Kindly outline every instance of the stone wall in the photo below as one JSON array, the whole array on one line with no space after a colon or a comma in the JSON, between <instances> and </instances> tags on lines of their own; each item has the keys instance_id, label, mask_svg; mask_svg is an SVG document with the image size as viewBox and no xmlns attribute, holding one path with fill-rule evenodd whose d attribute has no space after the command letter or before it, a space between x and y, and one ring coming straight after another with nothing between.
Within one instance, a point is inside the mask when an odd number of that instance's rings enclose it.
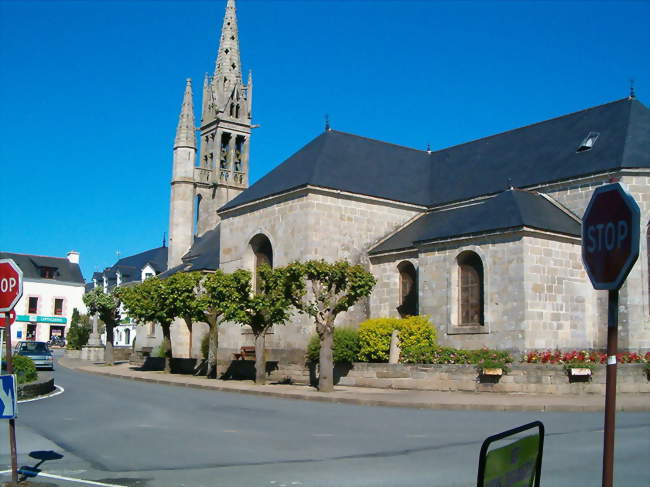
<instances>
[{"instance_id":1,"label":"stone wall","mask_svg":"<svg viewBox=\"0 0 650 487\"><path fill-rule=\"evenodd\" d=\"M533 235L524 236L524 252L525 324L523 324L526 339L522 351L545 349L597 349L606 347L605 336L606 328L602 326L597 307L597 292L592 287L584 269L581 259L581 248L579 240L540 238Z\"/></svg>"},{"instance_id":2,"label":"stone wall","mask_svg":"<svg viewBox=\"0 0 650 487\"><path fill-rule=\"evenodd\" d=\"M650 292L647 235L650 218L650 173L646 170L638 169L620 171L608 174L558 183L537 188L538 191L546 193L580 217L582 217L596 187L606 183L612 178L617 178L626 185L639 206L641 214L641 232L639 257L619 293L619 349L640 349L646 351L650 351ZM593 291L595 302L594 316L598 326L597 341L603 342L607 312L607 291Z\"/></svg>"},{"instance_id":3,"label":"stone wall","mask_svg":"<svg viewBox=\"0 0 650 487\"><path fill-rule=\"evenodd\" d=\"M511 366L511 371L496 382L481 381L475 367L471 365L416 365L373 363L354 363L351 368L339 368L335 373L339 385L393 389L444 391L555 394L605 394L605 366L598 366L590 379L584 382L572 382L563 367L559 365L515 364ZM650 398L650 381L643 364L618 364L617 369L617 393L648 393ZM307 367L281 364L269 374L270 380L285 381L290 378L295 382L304 383L314 382L315 372Z\"/></svg>"}]
</instances>

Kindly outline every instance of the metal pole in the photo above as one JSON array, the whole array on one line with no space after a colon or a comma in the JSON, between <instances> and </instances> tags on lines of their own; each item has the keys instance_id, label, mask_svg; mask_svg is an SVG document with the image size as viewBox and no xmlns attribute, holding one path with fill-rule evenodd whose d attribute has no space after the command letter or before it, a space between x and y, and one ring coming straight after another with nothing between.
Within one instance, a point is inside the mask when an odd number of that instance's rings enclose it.
<instances>
[{"instance_id":1,"label":"metal pole","mask_svg":"<svg viewBox=\"0 0 650 487\"><path fill-rule=\"evenodd\" d=\"M15 419L9 419L9 438L11 455L12 469L12 486L16 487L18 482L17 461L16 441L15 430ZM8 310L5 314L6 345L6 360L7 374L13 374L13 366L11 342L10 317L10 313Z\"/></svg>"},{"instance_id":2,"label":"metal pole","mask_svg":"<svg viewBox=\"0 0 650 487\"><path fill-rule=\"evenodd\" d=\"M616 361L618 334L618 312L619 290L610 290L608 297L608 325L607 348L606 383L605 412L603 466L602 487L613 487L615 418L616 408L616 394L617 366Z\"/></svg>"}]
</instances>

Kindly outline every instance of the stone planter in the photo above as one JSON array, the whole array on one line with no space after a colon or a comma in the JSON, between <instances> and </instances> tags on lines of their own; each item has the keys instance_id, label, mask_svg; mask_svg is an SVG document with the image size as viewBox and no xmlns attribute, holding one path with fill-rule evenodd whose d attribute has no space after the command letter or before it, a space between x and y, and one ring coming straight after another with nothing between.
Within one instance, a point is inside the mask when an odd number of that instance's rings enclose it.
<instances>
[{"instance_id":1,"label":"stone planter","mask_svg":"<svg viewBox=\"0 0 650 487\"><path fill-rule=\"evenodd\" d=\"M493 376L502 376L503 374L503 369L501 368L485 368L480 370L482 375Z\"/></svg>"},{"instance_id":2,"label":"stone planter","mask_svg":"<svg viewBox=\"0 0 650 487\"><path fill-rule=\"evenodd\" d=\"M573 367L568 369L569 383L582 382L588 382L591 380L592 372L590 368L582 367Z\"/></svg>"}]
</instances>

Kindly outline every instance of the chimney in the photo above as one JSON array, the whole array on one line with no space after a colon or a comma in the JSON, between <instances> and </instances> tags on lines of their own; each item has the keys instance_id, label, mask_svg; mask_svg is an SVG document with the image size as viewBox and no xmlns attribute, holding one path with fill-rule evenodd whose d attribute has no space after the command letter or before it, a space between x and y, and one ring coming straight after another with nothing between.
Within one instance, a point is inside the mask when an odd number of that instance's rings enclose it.
<instances>
[{"instance_id":1,"label":"chimney","mask_svg":"<svg viewBox=\"0 0 650 487\"><path fill-rule=\"evenodd\" d=\"M77 264L79 264L80 259L80 255L79 252L73 250L69 252L68 251L67 258L70 263Z\"/></svg>"}]
</instances>

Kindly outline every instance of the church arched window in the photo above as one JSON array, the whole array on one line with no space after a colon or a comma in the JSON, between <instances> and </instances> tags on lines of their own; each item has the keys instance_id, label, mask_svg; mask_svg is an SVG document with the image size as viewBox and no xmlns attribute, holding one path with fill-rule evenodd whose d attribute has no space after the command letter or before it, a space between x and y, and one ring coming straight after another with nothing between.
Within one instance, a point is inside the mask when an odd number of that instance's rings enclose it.
<instances>
[{"instance_id":1,"label":"church arched window","mask_svg":"<svg viewBox=\"0 0 650 487\"><path fill-rule=\"evenodd\" d=\"M469 251L464 251L457 257L458 271L458 324L462 326L475 326L484 324L484 281L483 264L480 257L475 252Z\"/></svg>"},{"instance_id":2,"label":"church arched window","mask_svg":"<svg viewBox=\"0 0 650 487\"><path fill-rule=\"evenodd\" d=\"M417 272L413 264L409 261L402 261L397 267L399 274L399 305L397 309L401 317L414 316L418 314Z\"/></svg>"},{"instance_id":3,"label":"church arched window","mask_svg":"<svg viewBox=\"0 0 650 487\"><path fill-rule=\"evenodd\" d=\"M229 113L231 117L234 116L235 108L234 104L232 102L230 105Z\"/></svg>"},{"instance_id":4,"label":"church arched window","mask_svg":"<svg viewBox=\"0 0 650 487\"><path fill-rule=\"evenodd\" d=\"M260 279L257 271L260 266L265 264L273 268L273 255L271 242L264 234L258 234L250 240L250 245L253 252L254 260L253 264L254 270L254 274L253 276L254 280L253 287L256 293L260 291Z\"/></svg>"},{"instance_id":5,"label":"church arched window","mask_svg":"<svg viewBox=\"0 0 650 487\"><path fill-rule=\"evenodd\" d=\"M198 235L198 230L200 214L200 207L202 199L202 195L196 195L195 199L194 218L193 231L194 235Z\"/></svg>"}]
</instances>

